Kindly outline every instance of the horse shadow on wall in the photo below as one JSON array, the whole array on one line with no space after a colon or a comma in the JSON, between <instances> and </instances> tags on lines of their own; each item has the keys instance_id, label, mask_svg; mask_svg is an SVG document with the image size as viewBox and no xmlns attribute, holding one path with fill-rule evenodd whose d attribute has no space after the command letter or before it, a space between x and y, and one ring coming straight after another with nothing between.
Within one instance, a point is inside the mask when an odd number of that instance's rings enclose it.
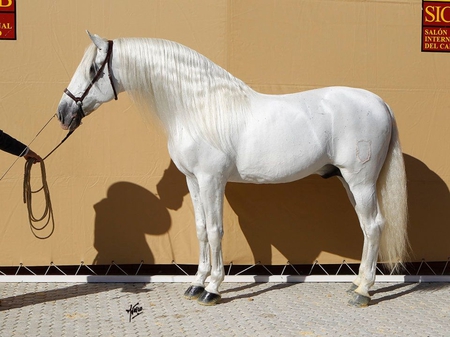
<instances>
[{"instance_id":1,"label":"horse shadow on wall","mask_svg":"<svg viewBox=\"0 0 450 337\"><path fill-rule=\"evenodd\" d=\"M304 179L286 184L264 185L228 183L226 189L226 199L238 217L239 224L253 254L254 262L259 261L263 264L272 264L272 245L292 264L308 264L314 262L322 251L352 259L359 260L361 256L363 238L355 212L340 181L336 178L325 180L318 176L311 176ZM444 181L421 161L408 155L404 155L408 181L409 227L409 234L412 250L411 259L416 262L423 258L429 261L447 259L450 233L449 219L450 215L450 199L449 190ZM175 209L180 208L184 197L188 192L184 175L182 175L171 161L157 187L161 200L168 208ZM228 223L224 223L225 234Z\"/></svg>"},{"instance_id":2,"label":"horse shadow on wall","mask_svg":"<svg viewBox=\"0 0 450 337\"><path fill-rule=\"evenodd\" d=\"M154 258L146 238L146 234L153 235L161 235L167 232L172 224L168 210L155 195L141 186L128 182L118 182L110 186L107 192L107 197L93 206L96 212L94 246L98 253L93 264L110 264L113 260L117 263L140 263L142 259L146 264L154 264Z\"/></svg>"},{"instance_id":3,"label":"horse shadow on wall","mask_svg":"<svg viewBox=\"0 0 450 337\"><path fill-rule=\"evenodd\" d=\"M450 192L448 186L436 173L431 170L422 162L415 158L404 154L406 170L408 181L409 235L412 249L411 260L415 261L419 261L423 259L427 261L444 261L448 259L450 252Z\"/></svg>"}]
</instances>

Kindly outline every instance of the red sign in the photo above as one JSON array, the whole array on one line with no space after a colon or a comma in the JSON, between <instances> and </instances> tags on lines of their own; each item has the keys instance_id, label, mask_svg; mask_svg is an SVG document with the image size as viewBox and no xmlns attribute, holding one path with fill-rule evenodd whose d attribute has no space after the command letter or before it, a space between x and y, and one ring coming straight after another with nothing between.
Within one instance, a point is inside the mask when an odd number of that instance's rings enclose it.
<instances>
[{"instance_id":1,"label":"red sign","mask_svg":"<svg viewBox=\"0 0 450 337\"><path fill-rule=\"evenodd\" d=\"M0 40L16 40L16 9L15 0L0 0Z\"/></svg>"},{"instance_id":2,"label":"red sign","mask_svg":"<svg viewBox=\"0 0 450 337\"><path fill-rule=\"evenodd\" d=\"M430 1L422 0L422 51L431 52L450 52L450 1Z\"/></svg>"}]
</instances>

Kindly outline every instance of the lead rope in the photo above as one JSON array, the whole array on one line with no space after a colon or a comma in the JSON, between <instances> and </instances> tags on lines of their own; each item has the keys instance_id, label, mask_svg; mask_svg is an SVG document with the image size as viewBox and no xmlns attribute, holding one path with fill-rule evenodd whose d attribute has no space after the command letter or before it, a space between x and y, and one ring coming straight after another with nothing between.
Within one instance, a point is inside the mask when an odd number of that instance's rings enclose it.
<instances>
[{"instance_id":1,"label":"lead rope","mask_svg":"<svg viewBox=\"0 0 450 337\"><path fill-rule=\"evenodd\" d=\"M46 155L40 163L41 173L42 187L32 192L31 183L31 169L34 163L34 159L31 158L26 161L25 166L24 173L23 196L23 201L27 204L28 218L31 231L35 237L42 240L50 237L53 233L55 229L55 225L52 206L50 196L50 194L47 182L45 166L44 161L58 148L62 145L73 132L75 130L71 130L64 138L51 152ZM38 218L34 215L32 207L32 194L39 192L43 190L44 194L45 206L42 216ZM51 220L51 226L50 233L46 235L40 235L38 234L50 224ZM34 224L46 220L46 223L42 227L38 227Z\"/></svg>"}]
</instances>

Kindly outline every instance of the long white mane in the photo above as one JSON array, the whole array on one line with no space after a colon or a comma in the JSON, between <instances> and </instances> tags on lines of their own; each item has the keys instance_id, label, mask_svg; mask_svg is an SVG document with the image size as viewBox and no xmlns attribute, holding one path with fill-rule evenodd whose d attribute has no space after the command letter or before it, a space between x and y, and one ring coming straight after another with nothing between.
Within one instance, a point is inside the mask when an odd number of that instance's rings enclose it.
<instances>
[{"instance_id":1,"label":"long white mane","mask_svg":"<svg viewBox=\"0 0 450 337\"><path fill-rule=\"evenodd\" d=\"M199 53L180 44L162 39L123 38L115 40L115 48L113 57L117 57L120 65L120 78L125 89L142 111L153 111L158 116L169 135L175 135L181 128L208 141L213 145L220 148L230 150L232 146L230 142L230 135L235 134L246 121L250 112L250 97L256 93L247 85Z\"/></svg>"}]
</instances>

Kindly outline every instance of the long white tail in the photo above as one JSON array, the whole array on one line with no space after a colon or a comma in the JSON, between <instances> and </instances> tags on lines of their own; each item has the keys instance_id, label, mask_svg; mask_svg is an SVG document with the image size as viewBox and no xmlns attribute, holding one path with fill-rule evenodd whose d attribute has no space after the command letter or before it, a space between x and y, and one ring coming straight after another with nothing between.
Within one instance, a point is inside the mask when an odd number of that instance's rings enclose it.
<instances>
[{"instance_id":1,"label":"long white tail","mask_svg":"<svg viewBox=\"0 0 450 337\"><path fill-rule=\"evenodd\" d=\"M377 182L378 197L381 210L386 222L381 238L379 254L381 262L387 263L388 267L392 270L399 266L398 262L403 263L407 259L409 244L407 233L408 212L407 205L407 186L406 174L403 156L400 144L397 126L394 116L389 106L387 106L392 118L392 131L390 144L386 159Z\"/></svg>"}]
</instances>

